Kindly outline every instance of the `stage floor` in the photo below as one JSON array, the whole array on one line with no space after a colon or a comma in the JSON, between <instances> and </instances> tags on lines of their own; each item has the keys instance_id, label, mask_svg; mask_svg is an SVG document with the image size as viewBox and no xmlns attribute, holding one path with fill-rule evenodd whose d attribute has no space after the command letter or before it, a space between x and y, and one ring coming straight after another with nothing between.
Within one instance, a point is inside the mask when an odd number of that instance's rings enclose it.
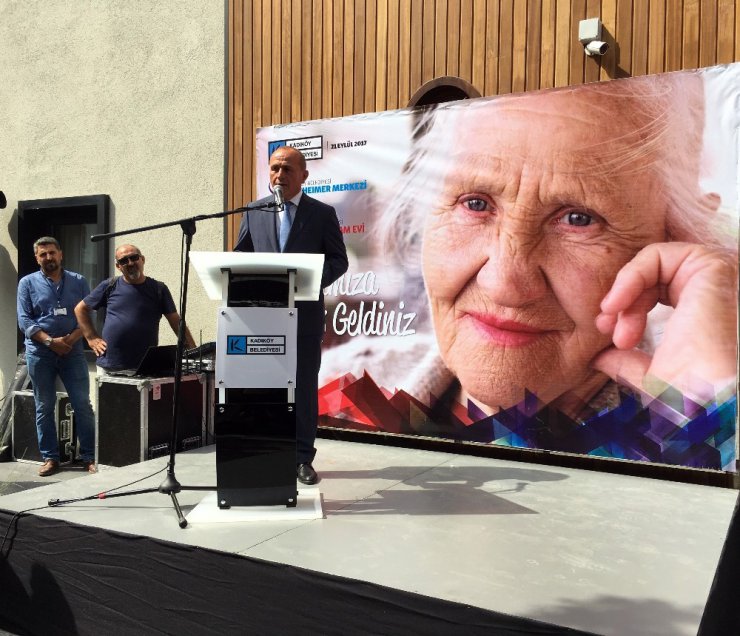
<instances>
[{"instance_id":1,"label":"stage floor","mask_svg":"<svg viewBox=\"0 0 740 636\"><path fill-rule=\"evenodd\" d=\"M318 486L325 517L307 520L286 514L276 519L216 523L191 521L187 528L180 529L169 497L157 493L83 502L34 511L34 515L282 563L505 613L601 634L696 635L738 494L735 490L437 452L319 439L316 467L322 478ZM0 509L16 511L45 506L50 499L84 498L115 487L140 489L159 485L164 478L165 457L123 468L102 467L97 475L75 477L0 497ZM211 446L177 455L176 474L182 486L215 486L215 448ZM202 491L183 491L178 498L186 516L209 494Z\"/></svg>"}]
</instances>

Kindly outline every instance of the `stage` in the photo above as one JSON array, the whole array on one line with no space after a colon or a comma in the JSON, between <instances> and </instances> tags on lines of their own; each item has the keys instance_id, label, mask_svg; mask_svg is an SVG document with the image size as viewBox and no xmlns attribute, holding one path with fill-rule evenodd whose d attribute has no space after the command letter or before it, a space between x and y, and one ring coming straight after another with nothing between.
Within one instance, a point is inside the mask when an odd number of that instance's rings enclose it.
<instances>
[{"instance_id":1,"label":"stage","mask_svg":"<svg viewBox=\"0 0 740 636\"><path fill-rule=\"evenodd\" d=\"M156 493L82 502L49 509L48 500L82 498L145 478L128 488L156 487L164 480L165 458L62 481L0 497L0 535L4 535L14 512L39 507L12 524L0 558L0 627L18 633L136 633L475 634L562 634L575 630L600 634L696 635L738 498L735 490L455 454L319 439L316 467L323 480L315 487L302 487L299 501L318 492L323 518L295 518L288 510L269 520L208 522L191 519L187 528L180 530L169 496ZM177 455L176 476L183 486L215 486L215 450L210 446ZM178 497L186 517L210 493L184 490Z\"/></svg>"}]
</instances>

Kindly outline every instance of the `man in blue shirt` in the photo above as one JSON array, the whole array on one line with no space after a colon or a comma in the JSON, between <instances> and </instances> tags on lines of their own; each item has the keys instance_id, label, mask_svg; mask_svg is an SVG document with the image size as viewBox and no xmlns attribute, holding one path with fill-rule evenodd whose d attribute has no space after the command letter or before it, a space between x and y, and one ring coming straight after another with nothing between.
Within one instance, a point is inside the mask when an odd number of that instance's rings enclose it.
<instances>
[{"instance_id":1,"label":"man in blue shirt","mask_svg":"<svg viewBox=\"0 0 740 636\"><path fill-rule=\"evenodd\" d=\"M96 363L103 371L133 370L137 368L148 348L158 344L160 318L164 316L174 332L178 333L180 318L170 291L164 283L144 275L145 257L135 245L120 245L115 251L116 267L121 273L120 277L104 280L76 306L75 313L83 334L94 353L98 356ZM102 337L97 334L91 318L91 311L106 308ZM196 347L190 332L186 327L185 339L187 348Z\"/></svg>"},{"instance_id":2,"label":"man in blue shirt","mask_svg":"<svg viewBox=\"0 0 740 636\"><path fill-rule=\"evenodd\" d=\"M96 472L94 461L94 416L89 397L89 379L88 368L81 340L82 334L74 314L75 305L89 292L89 285L82 275L62 269L63 254L59 243L55 238L46 236L38 239L34 244L34 254L40 270L24 277L18 282L17 311L19 327L24 334L28 372L33 384L39 449L44 463L39 472L39 476L50 476L58 471L60 457L55 417L56 405L56 378L60 378L68 395L73 409L80 454L85 470L91 473Z\"/></svg>"}]
</instances>

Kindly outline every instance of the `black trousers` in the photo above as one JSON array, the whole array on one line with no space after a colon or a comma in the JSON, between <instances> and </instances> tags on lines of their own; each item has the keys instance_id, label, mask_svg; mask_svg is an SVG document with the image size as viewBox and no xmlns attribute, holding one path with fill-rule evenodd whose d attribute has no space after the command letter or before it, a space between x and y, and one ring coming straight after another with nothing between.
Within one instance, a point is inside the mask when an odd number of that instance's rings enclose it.
<instances>
[{"instance_id":1,"label":"black trousers","mask_svg":"<svg viewBox=\"0 0 740 636\"><path fill-rule=\"evenodd\" d=\"M316 453L314 446L318 424L318 376L321 359L321 336L304 336L298 335L297 341L296 404L296 422L297 460L299 464L313 461Z\"/></svg>"}]
</instances>

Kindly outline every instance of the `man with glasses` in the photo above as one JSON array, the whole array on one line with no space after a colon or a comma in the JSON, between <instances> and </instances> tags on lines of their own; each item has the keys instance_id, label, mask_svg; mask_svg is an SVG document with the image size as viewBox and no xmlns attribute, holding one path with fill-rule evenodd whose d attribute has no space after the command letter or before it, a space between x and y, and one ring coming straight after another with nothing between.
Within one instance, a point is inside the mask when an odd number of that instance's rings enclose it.
<instances>
[{"instance_id":1,"label":"man with glasses","mask_svg":"<svg viewBox=\"0 0 740 636\"><path fill-rule=\"evenodd\" d=\"M39 472L40 476L51 476L59 470L60 455L56 425L56 379L60 378L68 395L73 409L80 454L85 472L95 473L94 454L94 416L89 397L89 380L88 367L81 340L82 333L75 318L74 309L80 299L89 293L89 285L82 275L63 269L62 264L63 253L57 239L45 235L34 243L34 254L40 270L22 278L18 283L17 304L18 325L25 335L25 349L28 372L33 384L39 450L44 463Z\"/></svg>"},{"instance_id":2,"label":"man with glasses","mask_svg":"<svg viewBox=\"0 0 740 636\"><path fill-rule=\"evenodd\" d=\"M145 257L135 245L126 244L118 247L115 252L116 268L121 272L121 276L104 280L74 308L83 335L97 357L97 364L102 372L132 370L137 368L148 348L158 344L160 318L164 316L174 332L178 333L180 318L170 291L164 283L144 275ZM89 312L102 308L106 310L102 338L96 331ZM195 344L190 331L186 328L186 347L194 348Z\"/></svg>"}]
</instances>

